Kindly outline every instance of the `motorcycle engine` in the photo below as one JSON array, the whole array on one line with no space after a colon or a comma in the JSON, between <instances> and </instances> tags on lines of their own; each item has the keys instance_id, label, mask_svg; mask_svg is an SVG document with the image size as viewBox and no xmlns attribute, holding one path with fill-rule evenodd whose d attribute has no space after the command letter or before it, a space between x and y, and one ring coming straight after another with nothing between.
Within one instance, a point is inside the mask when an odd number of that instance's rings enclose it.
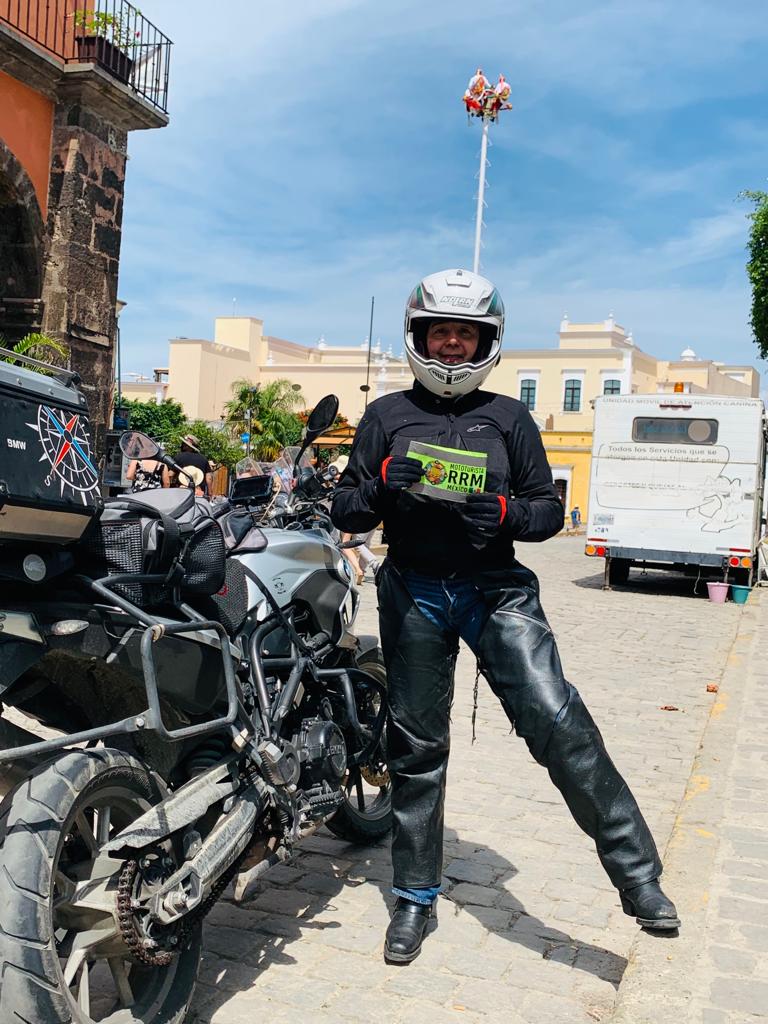
<instances>
[{"instance_id":1,"label":"motorcycle engine","mask_svg":"<svg viewBox=\"0 0 768 1024\"><path fill-rule=\"evenodd\" d=\"M300 731L294 742L299 754L301 765L301 773L299 785L309 800L311 817L320 817L328 814L343 801L340 784L347 767L347 750L343 734L334 722L318 718L302 720Z\"/></svg>"}]
</instances>

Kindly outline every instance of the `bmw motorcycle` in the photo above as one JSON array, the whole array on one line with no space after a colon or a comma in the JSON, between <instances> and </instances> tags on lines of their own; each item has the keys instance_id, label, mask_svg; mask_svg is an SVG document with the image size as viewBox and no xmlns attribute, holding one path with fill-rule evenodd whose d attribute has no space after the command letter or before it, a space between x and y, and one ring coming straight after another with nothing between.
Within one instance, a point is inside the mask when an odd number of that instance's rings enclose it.
<instances>
[{"instance_id":1,"label":"bmw motorcycle","mask_svg":"<svg viewBox=\"0 0 768 1024\"><path fill-rule=\"evenodd\" d=\"M345 839L366 844L384 836L391 828L391 797L385 750L386 676L376 638L354 635L358 596L318 495L297 471L296 483L274 526L259 527L265 485L236 480L229 499L215 508L185 490L150 491L109 501L74 544L47 546L43 531L0 535L0 781L5 795L0 811L0 1022L181 1024L188 1014L198 970L204 917L230 884L236 901L249 900L269 867L289 860L297 844L324 824ZM87 442L64 412L46 397L59 461L89 456ZM316 406L308 421L304 449L334 421L339 402L331 395ZM120 445L131 458L167 458L149 438L134 432L124 435ZM25 387L52 396L58 384L19 369Z\"/></svg>"}]
</instances>

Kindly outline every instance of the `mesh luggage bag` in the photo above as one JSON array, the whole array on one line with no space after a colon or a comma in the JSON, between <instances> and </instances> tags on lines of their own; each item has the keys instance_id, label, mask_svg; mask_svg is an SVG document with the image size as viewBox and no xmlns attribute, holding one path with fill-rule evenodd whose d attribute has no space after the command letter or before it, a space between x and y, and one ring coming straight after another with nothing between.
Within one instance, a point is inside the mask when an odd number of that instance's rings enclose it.
<instances>
[{"instance_id":1,"label":"mesh luggage bag","mask_svg":"<svg viewBox=\"0 0 768 1024\"><path fill-rule=\"evenodd\" d=\"M212 518L209 503L204 499L196 499L192 491L161 489L122 497L107 503L99 519L88 532L82 544L84 567L91 575L102 577L126 573L138 575L164 575L163 581L123 582L114 586L115 593L142 607L171 602L176 588L182 597L196 594L209 595L217 593L225 584L226 555L223 537L218 523Z\"/></svg>"}]
</instances>

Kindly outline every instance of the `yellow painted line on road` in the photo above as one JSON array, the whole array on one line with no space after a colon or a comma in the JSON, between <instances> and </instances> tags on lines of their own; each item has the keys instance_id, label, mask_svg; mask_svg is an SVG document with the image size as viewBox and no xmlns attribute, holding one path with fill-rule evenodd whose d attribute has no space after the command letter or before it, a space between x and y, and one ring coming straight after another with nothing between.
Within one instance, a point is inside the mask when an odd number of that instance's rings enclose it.
<instances>
[{"instance_id":1,"label":"yellow painted line on road","mask_svg":"<svg viewBox=\"0 0 768 1024\"><path fill-rule=\"evenodd\" d=\"M687 801L700 794L709 790L711 782L709 776L702 774L695 774L690 777L689 782L684 799Z\"/></svg>"},{"instance_id":2,"label":"yellow painted line on road","mask_svg":"<svg viewBox=\"0 0 768 1024\"><path fill-rule=\"evenodd\" d=\"M698 836L709 839L712 838L716 838L714 833L702 828L698 828L694 830Z\"/></svg>"},{"instance_id":3,"label":"yellow painted line on road","mask_svg":"<svg viewBox=\"0 0 768 1024\"><path fill-rule=\"evenodd\" d=\"M728 700L728 694L724 692L719 692L717 701L713 705L710 713L712 718L718 718L727 710Z\"/></svg>"}]
</instances>

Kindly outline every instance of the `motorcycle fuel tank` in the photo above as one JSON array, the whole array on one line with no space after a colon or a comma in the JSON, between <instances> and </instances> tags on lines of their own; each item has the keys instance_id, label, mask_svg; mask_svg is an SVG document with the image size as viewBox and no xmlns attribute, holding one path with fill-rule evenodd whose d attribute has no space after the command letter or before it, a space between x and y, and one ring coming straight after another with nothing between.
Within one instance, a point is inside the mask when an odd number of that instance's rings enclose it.
<instances>
[{"instance_id":1,"label":"motorcycle fuel tank","mask_svg":"<svg viewBox=\"0 0 768 1024\"><path fill-rule=\"evenodd\" d=\"M320 530L289 530L268 528L263 531L269 543L264 551L235 557L264 583L281 607L297 601L306 603L314 613L318 628L328 633L334 640L352 618L355 605L352 583L347 562L325 532ZM251 610L266 603L258 585L248 577L248 605Z\"/></svg>"}]
</instances>

